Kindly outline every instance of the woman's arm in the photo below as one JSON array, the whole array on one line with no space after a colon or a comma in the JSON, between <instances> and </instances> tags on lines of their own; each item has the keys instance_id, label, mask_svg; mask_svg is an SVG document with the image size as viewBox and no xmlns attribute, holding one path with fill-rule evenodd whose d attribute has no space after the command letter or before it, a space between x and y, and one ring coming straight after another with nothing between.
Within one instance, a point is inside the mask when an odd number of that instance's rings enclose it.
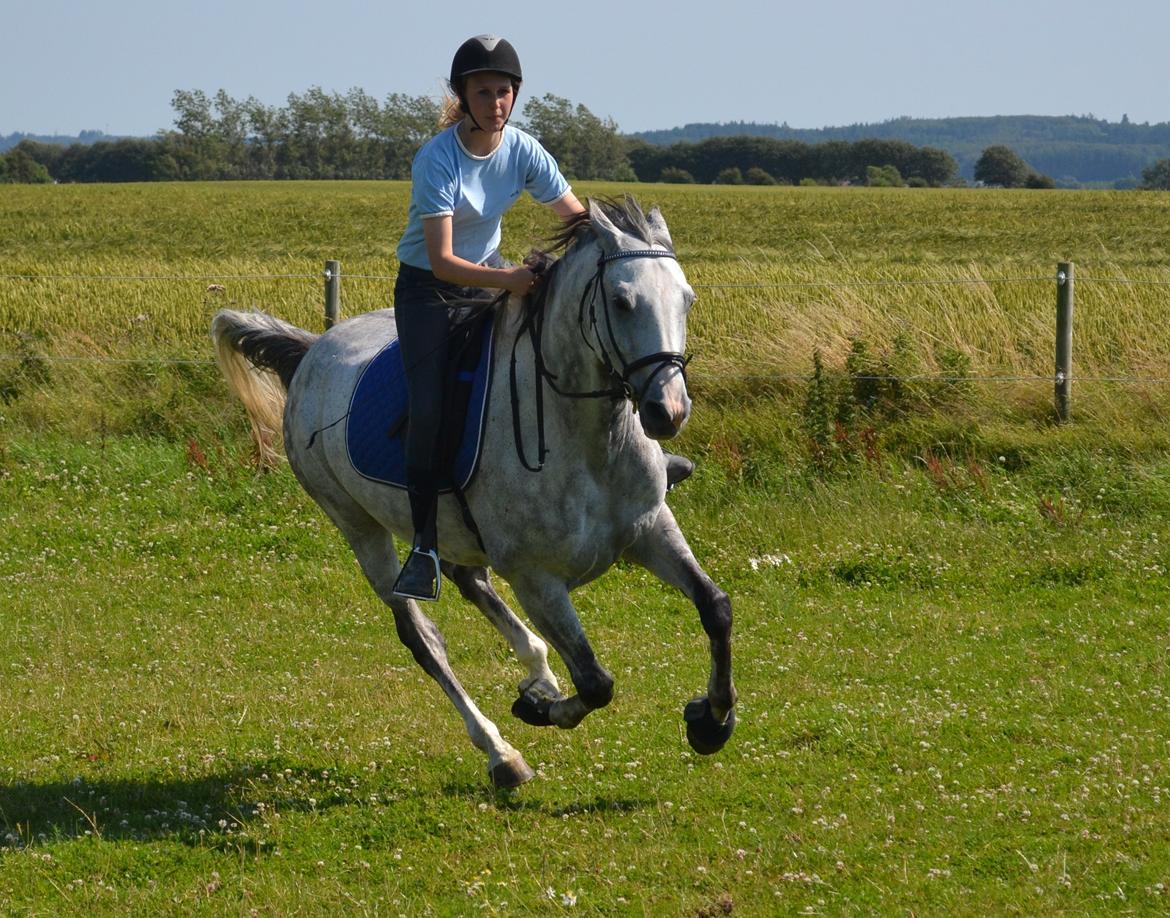
<instances>
[{"instance_id":1,"label":"woman's arm","mask_svg":"<svg viewBox=\"0 0 1170 918\"><path fill-rule=\"evenodd\" d=\"M432 272L441 280L465 286L500 289L522 296L530 293L535 283L536 275L526 267L496 268L478 265L454 255L452 243L452 220L450 216L442 216L423 219L424 239Z\"/></svg>"},{"instance_id":2,"label":"woman's arm","mask_svg":"<svg viewBox=\"0 0 1170 918\"><path fill-rule=\"evenodd\" d=\"M584 208L571 190L564 194L549 205L560 218L567 223L586 212Z\"/></svg>"},{"instance_id":3,"label":"woman's arm","mask_svg":"<svg viewBox=\"0 0 1170 918\"><path fill-rule=\"evenodd\" d=\"M452 217L442 216L423 219L424 238L432 272L441 280L462 285L506 290L521 296L529 294L535 285L536 275L526 267L496 268L478 265L454 255L452 240ZM548 205L563 221L568 222L585 213L585 209L573 193L569 191Z\"/></svg>"}]
</instances>

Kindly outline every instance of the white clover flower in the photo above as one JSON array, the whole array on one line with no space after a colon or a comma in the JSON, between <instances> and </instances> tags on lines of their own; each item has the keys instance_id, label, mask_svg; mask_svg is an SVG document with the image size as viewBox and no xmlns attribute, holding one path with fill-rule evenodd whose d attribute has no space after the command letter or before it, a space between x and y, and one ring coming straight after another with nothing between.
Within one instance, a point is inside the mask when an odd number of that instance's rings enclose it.
<instances>
[{"instance_id":1,"label":"white clover flower","mask_svg":"<svg viewBox=\"0 0 1170 918\"><path fill-rule=\"evenodd\" d=\"M753 572L757 572L762 567L779 567L793 564L791 557L785 553L770 554L765 554L758 558L749 558L749 564Z\"/></svg>"}]
</instances>

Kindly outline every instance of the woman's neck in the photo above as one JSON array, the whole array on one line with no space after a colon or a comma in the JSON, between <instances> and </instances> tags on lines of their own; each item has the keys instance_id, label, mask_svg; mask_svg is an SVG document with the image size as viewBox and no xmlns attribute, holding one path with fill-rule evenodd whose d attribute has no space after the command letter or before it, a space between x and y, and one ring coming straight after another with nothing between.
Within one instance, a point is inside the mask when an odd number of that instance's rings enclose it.
<instances>
[{"instance_id":1,"label":"woman's neck","mask_svg":"<svg viewBox=\"0 0 1170 918\"><path fill-rule=\"evenodd\" d=\"M458 129L460 138L466 150L476 156L485 156L493 152L499 145L502 140L503 132L489 133L475 127L469 118L464 118Z\"/></svg>"}]
</instances>

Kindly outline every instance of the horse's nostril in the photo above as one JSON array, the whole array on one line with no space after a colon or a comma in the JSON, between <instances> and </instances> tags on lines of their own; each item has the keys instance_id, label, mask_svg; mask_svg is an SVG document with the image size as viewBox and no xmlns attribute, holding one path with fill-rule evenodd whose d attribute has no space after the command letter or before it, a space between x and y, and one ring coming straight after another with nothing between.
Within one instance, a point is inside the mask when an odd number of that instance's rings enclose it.
<instances>
[{"instance_id":1,"label":"horse's nostril","mask_svg":"<svg viewBox=\"0 0 1170 918\"><path fill-rule=\"evenodd\" d=\"M655 427L665 425L673 426L671 415L663 403L656 401L645 403L640 407L644 417L644 422L651 424Z\"/></svg>"},{"instance_id":2,"label":"horse's nostril","mask_svg":"<svg viewBox=\"0 0 1170 918\"><path fill-rule=\"evenodd\" d=\"M677 435L685 421L685 416L680 420L669 408L666 404L660 401L647 401L640 406L642 429L650 438L657 440L665 440L670 439Z\"/></svg>"}]
</instances>

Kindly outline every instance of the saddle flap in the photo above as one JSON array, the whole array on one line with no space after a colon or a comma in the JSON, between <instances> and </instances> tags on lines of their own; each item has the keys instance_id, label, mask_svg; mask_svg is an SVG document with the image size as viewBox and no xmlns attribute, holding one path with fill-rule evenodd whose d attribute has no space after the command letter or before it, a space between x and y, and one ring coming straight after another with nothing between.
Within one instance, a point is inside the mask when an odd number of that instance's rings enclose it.
<instances>
[{"instance_id":1,"label":"saddle flap","mask_svg":"<svg viewBox=\"0 0 1170 918\"><path fill-rule=\"evenodd\" d=\"M397 338L387 343L369 362L355 383L346 424L346 446L351 465L362 477L405 490L405 435L409 423L406 374ZM452 341L444 401L444 424L436 463L442 494L469 486L477 469L483 440L482 430L490 393L494 325L489 314L471 328L456 331L460 340Z\"/></svg>"}]
</instances>

